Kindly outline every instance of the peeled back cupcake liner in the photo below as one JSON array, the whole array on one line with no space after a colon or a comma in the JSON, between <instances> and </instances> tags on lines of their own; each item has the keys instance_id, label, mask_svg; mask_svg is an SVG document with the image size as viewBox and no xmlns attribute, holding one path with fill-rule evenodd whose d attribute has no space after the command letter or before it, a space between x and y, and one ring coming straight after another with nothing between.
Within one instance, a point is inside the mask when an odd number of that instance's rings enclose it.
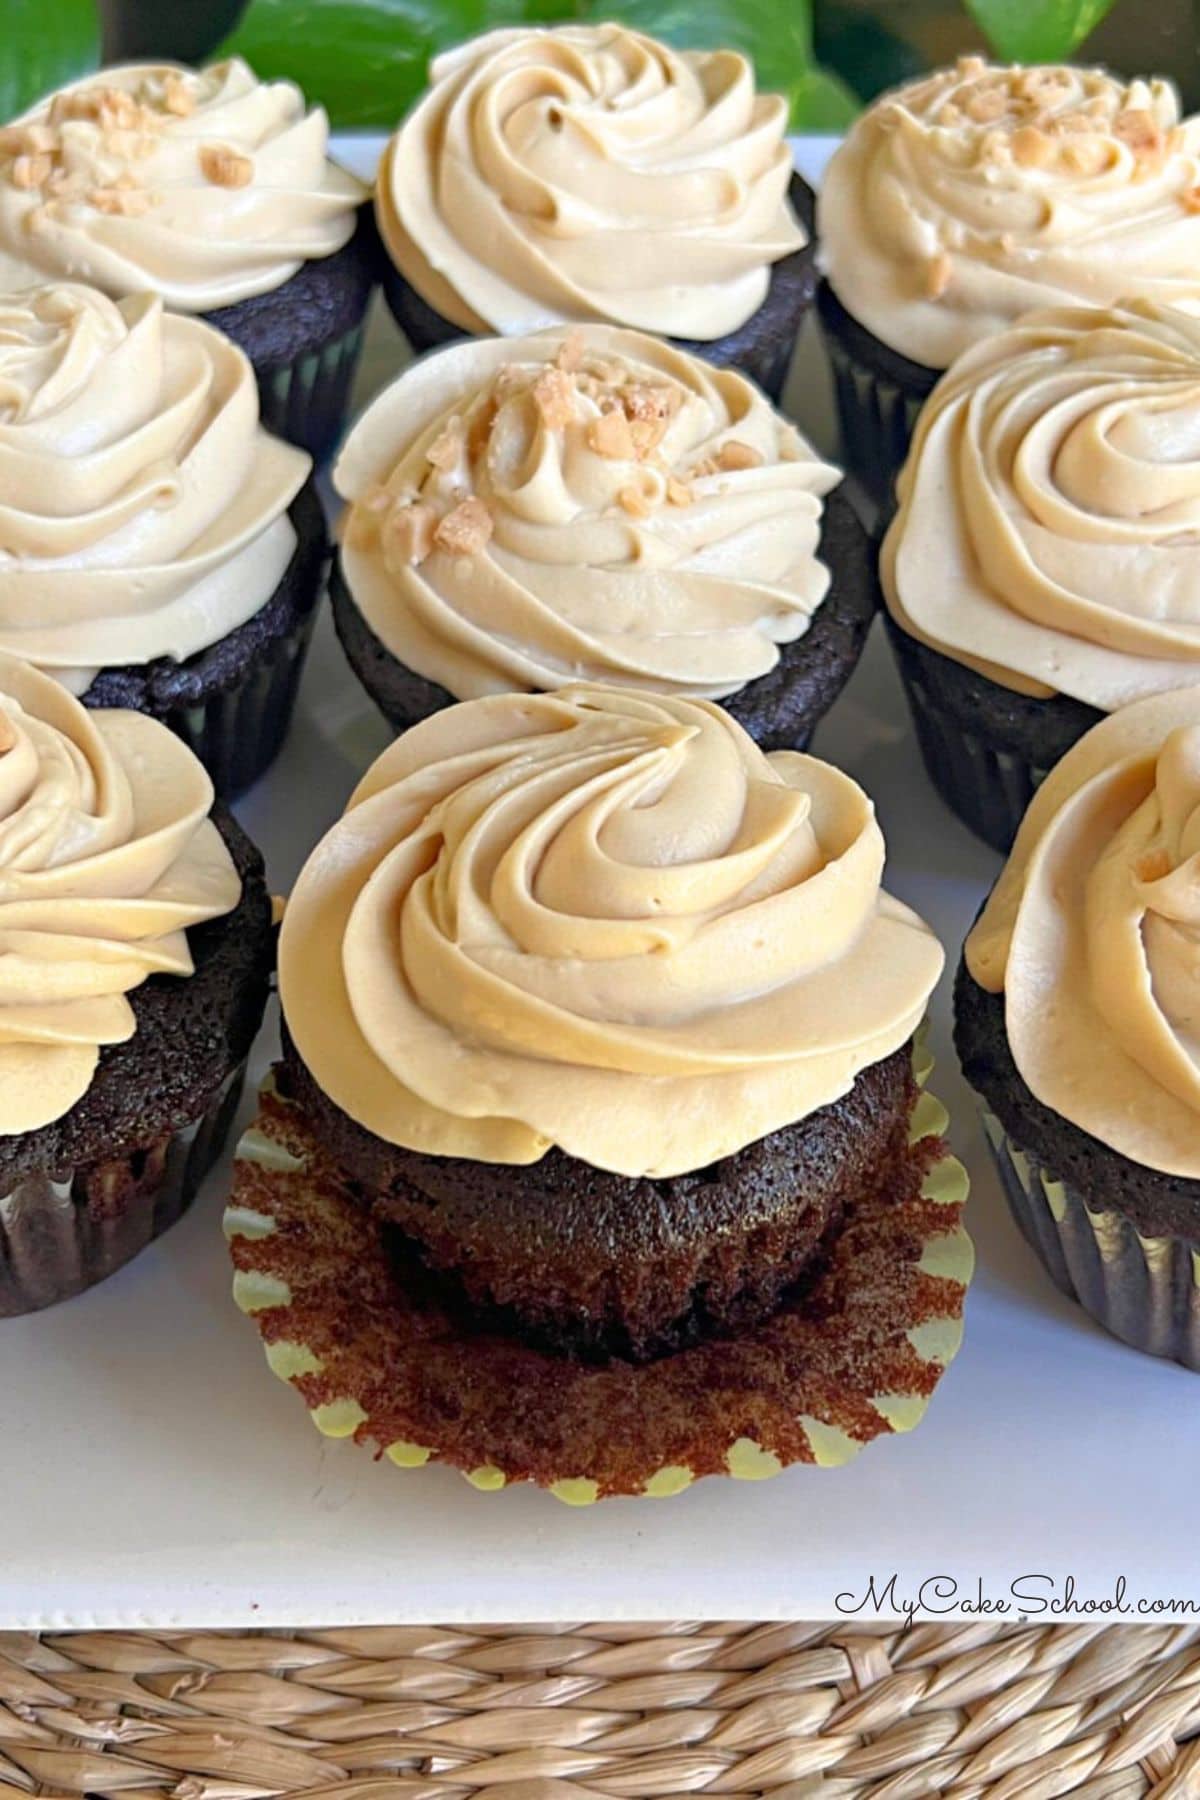
<instances>
[{"instance_id":1,"label":"peeled back cupcake liner","mask_svg":"<svg viewBox=\"0 0 1200 1800\"><path fill-rule=\"evenodd\" d=\"M711 1340L646 1364L586 1363L532 1349L517 1338L479 1329L421 1289L419 1277L407 1292L378 1225L368 1219L352 1185L322 1150L299 1108L279 1092L271 1075L261 1091L258 1117L242 1138L225 1229L235 1267L234 1298L258 1327L272 1372L295 1388L324 1436L352 1439L402 1469L445 1461L485 1492L527 1480L576 1505L617 1494L668 1497L710 1473L757 1480L798 1462L822 1467L843 1465L874 1439L915 1427L961 1342L963 1304L975 1257L961 1220L969 1179L944 1142L948 1114L935 1097L922 1092L913 1111L906 1189L864 1200L829 1237L810 1276L772 1317L755 1329Z\"/></svg>"},{"instance_id":2,"label":"peeled back cupcake liner","mask_svg":"<svg viewBox=\"0 0 1200 1800\"><path fill-rule=\"evenodd\" d=\"M888 632L912 715L917 740L929 779L946 805L977 836L1002 855L1009 850L1033 796L1057 761L1102 715L1066 697L1040 702L1006 692L907 635L885 611ZM1013 735L1026 737L1030 747L1002 741L988 731L981 696L1019 716Z\"/></svg>"},{"instance_id":3,"label":"peeled back cupcake liner","mask_svg":"<svg viewBox=\"0 0 1200 1800\"><path fill-rule=\"evenodd\" d=\"M789 187L789 198L810 239L803 248L772 266L768 293L761 307L740 328L717 339L704 341L663 336L672 344L717 366L735 368L755 382L777 405L781 399L803 319L811 304L817 286L814 227L815 198L806 181L794 174ZM415 353L420 354L461 339L466 333L431 307L385 255L382 259L381 284L391 312Z\"/></svg>"},{"instance_id":4,"label":"peeled back cupcake liner","mask_svg":"<svg viewBox=\"0 0 1200 1800\"><path fill-rule=\"evenodd\" d=\"M1037 1156L1018 1147L995 1116L984 1106L981 1111L987 1139L1013 1219L1057 1286L1109 1332L1136 1349L1200 1372L1200 1241L1168 1236L1143 1236L1130 1220L1111 1208L1092 1208L1086 1195L1051 1171Z\"/></svg>"},{"instance_id":5,"label":"peeled back cupcake liner","mask_svg":"<svg viewBox=\"0 0 1200 1800\"><path fill-rule=\"evenodd\" d=\"M0 1318L24 1315L74 1297L113 1274L181 1219L225 1146L243 1091L246 1062L231 1070L203 1110L194 1120L133 1150L53 1177L44 1173L29 1176L0 1199Z\"/></svg>"},{"instance_id":6,"label":"peeled back cupcake liner","mask_svg":"<svg viewBox=\"0 0 1200 1800\"><path fill-rule=\"evenodd\" d=\"M844 310L826 279L817 289L817 314L832 369L841 444L840 461L878 514L890 510L895 479L906 458L920 409L936 383L940 372L922 368L879 346L886 359L873 364L863 353L871 339Z\"/></svg>"}]
</instances>

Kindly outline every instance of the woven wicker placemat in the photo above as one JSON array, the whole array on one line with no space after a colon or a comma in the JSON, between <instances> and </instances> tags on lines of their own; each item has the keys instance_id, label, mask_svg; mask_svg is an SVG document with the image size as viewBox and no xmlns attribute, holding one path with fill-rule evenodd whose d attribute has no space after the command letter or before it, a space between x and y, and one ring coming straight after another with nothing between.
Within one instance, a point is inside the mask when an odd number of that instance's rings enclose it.
<instances>
[{"instance_id":1,"label":"woven wicker placemat","mask_svg":"<svg viewBox=\"0 0 1200 1800\"><path fill-rule=\"evenodd\" d=\"M303 1792L309 1800L574 1800L710 1794L729 1800L919 1800L920 1796L1037 1800L1075 1793L1091 1800L1184 1800L1200 1791L1200 1634L1195 1626L1016 1626L987 1624L893 1627L723 1623L422 1627L293 1632L0 1634L0 1800L36 1795L133 1795L146 1800L255 1800Z\"/></svg>"}]
</instances>

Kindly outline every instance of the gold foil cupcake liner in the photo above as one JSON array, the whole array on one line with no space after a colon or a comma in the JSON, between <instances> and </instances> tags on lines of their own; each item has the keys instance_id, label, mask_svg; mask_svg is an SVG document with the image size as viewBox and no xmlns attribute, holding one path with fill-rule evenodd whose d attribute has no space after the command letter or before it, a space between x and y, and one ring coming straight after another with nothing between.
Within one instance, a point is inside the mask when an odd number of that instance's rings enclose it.
<instances>
[{"instance_id":1,"label":"gold foil cupcake liner","mask_svg":"<svg viewBox=\"0 0 1200 1800\"><path fill-rule=\"evenodd\" d=\"M812 1278L759 1327L696 1345L644 1365L578 1362L466 1324L402 1282L378 1227L316 1140L302 1114L267 1077L257 1118L241 1140L224 1226L235 1268L234 1299L259 1329L271 1370L297 1390L322 1434L355 1440L402 1469L446 1461L483 1491L531 1480L570 1505L618 1494L666 1497L713 1473L753 1481L796 1462L825 1467L844 1465L874 1439L915 1427L961 1342L963 1305L975 1258L962 1218L969 1177L943 1141L948 1115L938 1099L922 1091L912 1114L909 1152L892 1188L853 1208L824 1247Z\"/></svg>"},{"instance_id":2,"label":"gold foil cupcake liner","mask_svg":"<svg viewBox=\"0 0 1200 1800\"><path fill-rule=\"evenodd\" d=\"M1180 1238L1141 1235L1130 1220L1113 1210L1090 1206L1086 1197L1012 1142L1001 1123L984 1107L982 1114L986 1135L1013 1218L1057 1286L1109 1332L1134 1348L1200 1372L1200 1243Z\"/></svg>"}]
</instances>

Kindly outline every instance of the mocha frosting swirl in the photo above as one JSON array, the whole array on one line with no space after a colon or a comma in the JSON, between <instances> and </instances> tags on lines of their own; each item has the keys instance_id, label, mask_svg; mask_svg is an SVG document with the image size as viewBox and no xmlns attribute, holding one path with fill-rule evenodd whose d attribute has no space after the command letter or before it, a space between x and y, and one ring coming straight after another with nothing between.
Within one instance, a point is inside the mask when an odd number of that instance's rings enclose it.
<instances>
[{"instance_id":1,"label":"mocha frosting swirl","mask_svg":"<svg viewBox=\"0 0 1200 1800\"><path fill-rule=\"evenodd\" d=\"M182 660L229 633L264 605L282 578L297 541L286 511L310 469L309 457L260 429L255 378L246 357L224 336L198 321L164 313L161 300L145 295L115 303L92 289L64 283L0 297L0 648L52 672L76 693L84 693L99 668L148 662L162 655Z\"/></svg>"},{"instance_id":2,"label":"mocha frosting swirl","mask_svg":"<svg viewBox=\"0 0 1200 1800\"><path fill-rule=\"evenodd\" d=\"M863 115L831 161L821 193L819 219L824 266L840 300L857 320L891 348L928 367L943 370L961 353L1034 307L1068 304L1110 305L1128 296L1200 310L1200 117L1180 118L1178 95L1167 81L1120 81L1101 70L1065 67L997 68L967 57L956 66L882 98Z\"/></svg>"},{"instance_id":3,"label":"mocha frosting swirl","mask_svg":"<svg viewBox=\"0 0 1200 1800\"><path fill-rule=\"evenodd\" d=\"M1061 692L1107 712L1145 695L1200 680L1200 319L1152 304L1135 302L1115 309L1058 309L1034 314L963 356L938 384L919 419L909 459L898 482L898 509L886 540L881 566L887 605L909 634L1007 687L1043 697Z\"/></svg>"},{"instance_id":4,"label":"mocha frosting swirl","mask_svg":"<svg viewBox=\"0 0 1200 1800\"><path fill-rule=\"evenodd\" d=\"M752 67L737 51L677 52L621 25L573 25L493 31L433 60L429 90L400 127L385 152L377 180L376 211L382 237L398 270L438 313L467 332L519 335L559 321L602 320L709 341L736 329L762 306L772 265L807 242L787 200L791 166L784 99L756 94Z\"/></svg>"},{"instance_id":5,"label":"mocha frosting swirl","mask_svg":"<svg viewBox=\"0 0 1200 1800\"><path fill-rule=\"evenodd\" d=\"M970 975L987 991L1004 994L1008 1036L1017 1068L1036 1099L1133 1162L1173 1176L1200 1179L1200 687L1138 701L1092 729L1053 771L1035 797L1002 877L967 943Z\"/></svg>"},{"instance_id":6,"label":"mocha frosting swirl","mask_svg":"<svg viewBox=\"0 0 1200 1800\"><path fill-rule=\"evenodd\" d=\"M193 966L186 936L189 927L232 911L240 898L241 882L219 832L207 817L213 798L212 784L196 757L166 727L134 711L88 711L47 676L7 656L0 657L0 1136L33 1131L63 1116L88 1091L102 1046L123 1043L135 1033L136 1017L126 995L153 974L190 975Z\"/></svg>"},{"instance_id":7,"label":"mocha frosting swirl","mask_svg":"<svg viewBox=\"0 0 1200 1800\"><path fill-rule=\"evenodd\" d=\"M335 470L335 486L350 503L342 554L347 582L372 631L400 661L461 699L517 689L551 689L581 678L714 698L731 693L777 664L780 645L803 636L830 583L817 555L823 496L839 480L749 382L640 334L592 325L515 340L481 340L455 346L416 364L378 398L353 430ZM455 534L456 522L474 518L475 533Z\"/></svg>"},{"instance_id":8,"label":"mocha frosting swirl","mask_svg":"<svg viewBox=\"0 0 1200 1800\"><path fill-rule=\"evenodd\" d=\"M349 240L367 189L327 160L328 121L322 108L306 113L301 92L289 81L262 82L236 57L200 72L165 64L133 64L107 70L49 95L0 134L0 289L19 288L49 277L88 281L116 298L152 290L175 312L206 312L279 288L307 260L327 257Z\"/></svg>"},{"instance_id":9,"label":"mocha frosting swirl","mask_svg":"<svg viewBox=\"0 0 1200 1800\"><path fill-rule=\"evenodd\" d=\"M514 1164L536 1162L553 1144L594 1166L631 1176L674 1174L704 1166L846 1094L859 1072L904 1044L920 1021L942 965L942 949L922 921L880 889L885 846L869 800L850 778L806 755L761 752L731 717L710 704L579 685L551 695L495 697L444 710L404 734L375 764L302 872L288 905L280 944L280 991L288 1029L306 1066L335 1104L382 1139L416 1150Z\"/></svg>"}]
</instances>

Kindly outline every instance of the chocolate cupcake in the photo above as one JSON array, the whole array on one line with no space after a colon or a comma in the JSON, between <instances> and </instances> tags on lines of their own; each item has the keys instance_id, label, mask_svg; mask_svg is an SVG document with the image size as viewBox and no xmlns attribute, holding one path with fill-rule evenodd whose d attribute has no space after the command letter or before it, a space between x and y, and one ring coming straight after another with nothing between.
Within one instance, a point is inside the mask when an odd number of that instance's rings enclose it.
<instances>
[{"instance_id":1,"label":"chocolate cupcake","mask_svg":"<svg viewBox=\"0 0 1200 1800\"><path fill-rule=\"evenodd\" d=\"M0 298L0 373L8 409L0 422L0 502L7 522L0 562L0 649L45 669L90 705L132 707L163 720L198 754L226 798L243 790L276 756L290 717L325 571L327 537L307 455L261 430L253 371L236 345L199 321L165 313L160 299L147 295L116 302L90 288L64 282Z\"/></svg>"},{"instance_id":2,"label":"chocolate cupcake","mask_svg":"<svg viewBox=\"0 0 1200 1800\"><path fill-rule=\"evenodd\" d=\"M767 1474L792 1461L841 1462L878 1433L914 1424L955 1345L971 1252L958 1224L966 1180L941 1143L945 1112L917 1090L911 1045L943 958L924 924L879 888L884 846L869 800L847 776L799 754L764 755L729 716L710 704L582 686L549 695L491 697L438 714L398 739L363 780L346 815L311 856L288 903L279 949L285 1051L243 1145L228 1220L239 1304L256 1316L273 1368L296 1383L321 1429L371 1442L401 1465L444 1459L487 1488L530 1478L575 1501L610 1493L671 1493L701 1473Z\"/></svg>"},{"instance_id":3,"label":"chocolate cupcake","mask_svg":"<svg viewBox=\"0 0 1200 1800\"><path fill-rule=\"evenodd\" d=\"M375 211L385 254L381 279L395 317L418 353L464 335L522 336L554 323L605 322L672 337L682 348L745 371L777 401L782 392L801 320L815 289L811 192L792 172L784 98L757 94L752 66L735 50L677 52L640 33L611 23L495 30L433 60L428 90L392 137L380 165Z\"/></svg>"},{"instance_id":4,"label":"chocolate cupcake","mask_svg":"<svg viewBox=\"0 0 1200 1800\"><path fill-rule=\"evenodd\" d=\"M886 95L863 114L829 164L818 208L823 274L818 306L836 380L845 461L877 506L886 507L921 404L952 361L1036 306L1115 303L1127 297L1176 304L1200 303L1200 118L1181 119L1178 94L1165 80L1123 82L1097 68L988 66L979 57L965 57L956 66Z\"/></svg>"},{"instance_id":5,"label":"chocolate cupcake","mask_svg":"<svg viewBox=\"0 0 1200 1800\"><path fill-rule=\"evenodd\" d=\"M1138 1348L1200 1369L1200 1076L1194 1049L1200 970L1200 687L1140 700L1099 724L1064 757L1036 796L1002 876L968 940L956 990L956 1041L967 1077L982 1098L988 1135L1014 1217L1056 1282L1111 1332Z\"/></svg>"},{"instance_id":6,"label":"chocolate cupcake","mask_svg":"<svg viewBox=\"0 0 1200 1800\"><path fill-rule=\"evenodd\" d=\"M91 713L48 676L0 654L0 916L5 952L0 1004L0 1318L31 1311L69 1297L112 1273L181 1216L222 1145L238 1104L247 1054L262 1017L272 959L272 927L260 856L226 811L213 809L213 785L190 751L156 721L126 710Z\"/></svg>"},{"instance_id":7,"label":"chocolate cupcake","mask_svg":"<svg viewBox=\"0 0 1200 1800\"><path fill-rule=\"evenodd\" d=\"M1007 851L1037 784L1087 729L1132 700L1200 680L1200 598L1194 537L1200 514L1200 321L1173 309L1137 301L1113 309L1057 309L1033 314L957 359L923 411L899 485L897 511L884 543L881 571L891 633L930 776L952 809L994 848Z\"/></svg>"},{"instance_id":8,"label":"chocolate cupcake","mask_svg":"<svg viewBox=\"0 0 1200 1800\"><path fill-rule=\"evenodd\" d=\"M335 469L335 486L349 504L332 592L335 620L350 663L395 730L402 730L452 701L508 691L547 691L585 678L649 692L720 699L765 748L801 747L853 672L874 614L878 589L869 542L848 503L832 490L839 479L748 380L643 334L594 325L554 329L528 338L471 340L421 360L379 396L353 430Z\"/></svg>"},{"instance_id":9,"label":"chocolate cupcake","mask_svg":"<svg viewBox=\"0 0 1200 1800\"><path fill-rule=\"evenodd\" d=\"M301 92L289 82L259 82L245 63L236 58L199 72L164 64L132 64L102 71L47 96L0 134L0 288L15 289L49 279L90 282L116 300L153 291L174 312L200 316L232 338L248 354L258 380L264 422L274 431L321 457L339 437L361 343L362 321L376 272L377 248L365 186L327 160L328 122L322 109L306 112Z\"/></svg>"}]
</instances>

